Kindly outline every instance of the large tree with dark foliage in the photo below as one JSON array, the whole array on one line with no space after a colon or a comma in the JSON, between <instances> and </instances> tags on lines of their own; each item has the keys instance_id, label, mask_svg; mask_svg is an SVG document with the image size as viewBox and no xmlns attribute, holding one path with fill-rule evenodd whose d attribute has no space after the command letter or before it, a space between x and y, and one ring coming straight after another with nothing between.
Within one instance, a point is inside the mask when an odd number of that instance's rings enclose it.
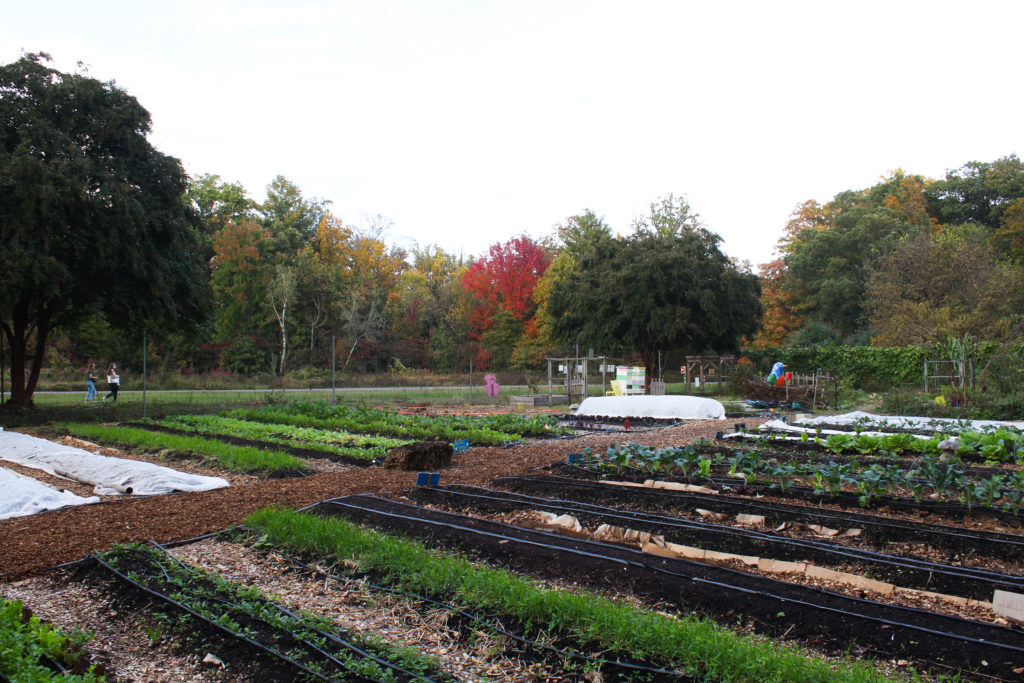
<instances>
[{"instance_id":1,"label":"large tree with dark foliage","mask_svg":"<svg viewBox=\"0 0 1024 683\"><path fill-rule=\"evenodd\" d=\"M116 327L179 332L201 320L207 303L205 272L197 239L198 218L183 199L188 180L179 161L154 149L147 140L151 117L138 101L112 83L104 83L85 75L63 73L48 66L48 55L30 54L0 68L0 325L9 350L12 379L10 403L16 407L29 406L39 375L49 333L99 311Z\"/></svg>"},{"instance_id":2,"label":"large tree with dark foliage","mask_svg":"<svg viewBox=\"0 0 1024 683\"><path fill-rule=\"evenodd\" d=\"M680 349L692 352L737 350L741 336L756 332L761 315L760 290L756 275L739 269L719 248L720 237L702 227L684 199L670 197L652 206L650 216L637 220L635 233L626 237L596 236L576 256L576 267L555 282L546 306L554 336L566 343L637 351L647 370L647 378L654 378L658 350Z\"/></svg>"}]
</instances>

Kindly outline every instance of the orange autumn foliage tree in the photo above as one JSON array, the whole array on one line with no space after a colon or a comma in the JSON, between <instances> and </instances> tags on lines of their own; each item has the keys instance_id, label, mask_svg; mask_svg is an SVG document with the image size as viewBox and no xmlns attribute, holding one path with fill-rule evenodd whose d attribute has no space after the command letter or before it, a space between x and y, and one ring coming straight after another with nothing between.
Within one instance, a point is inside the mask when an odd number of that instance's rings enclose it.
<instances>
[{"instance_id":1,"label":"orange autumn foliage tree","mask_svg":"<svg viewBox=\"0 0 1024 683\"><path fill-rule=\"evenodd\" d=\"M790 291L788 275L784 257L790 253L804 230L823 230L829 227L832 210L814 200L808 200L797 206L792 213L776 248L779 258L758 266L761 289L761 302L764 313L761 329L747 344L754 348L760 348L783 345L788 337L802 327L805 317L800 313L799 296Z\"/></svg>"},{"instance_id":2,"label":"orange autumn foliage tree","mask_svg":"<svg viewBox=\"0 0 1024 683\"><path fill-rule=\"evenodd\" d=\"M902 169L898 168L887 177L883 177L880 183L867 191L877 201L882 194L881 205L893 212L897 218L910 225L925 229L934 234L940 231L942 227L938 220L928 213L926 190L931 181L919 175L908 175Z\"/></svg>"}]
</instances>

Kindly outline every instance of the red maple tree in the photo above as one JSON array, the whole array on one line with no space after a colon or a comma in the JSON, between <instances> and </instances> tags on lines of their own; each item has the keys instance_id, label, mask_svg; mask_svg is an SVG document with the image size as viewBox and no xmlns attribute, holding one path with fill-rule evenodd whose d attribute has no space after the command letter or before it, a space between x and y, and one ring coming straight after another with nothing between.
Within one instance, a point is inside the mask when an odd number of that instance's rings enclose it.
<instances>
[{"instance_id":1,"label":"red maple tree","mask_svg":"<svg viewBox=\"0 0 1024 683\"><path fill-rule=\"evenodd\" d=\"M521 236L504 243L491 245L485 257L472 263L462 279L463 288L473 296L473 304L468 317L470 336L477 341L481 341L485 332L493 327L496 313L503 311L522 324L524 332L529 336L536 335L536 317L537 304L533 299L533 290L551 262L551 255L547 249L528 237ZM481 347L477 362L485 362L490 355Z\"/></svg>"}]
</instances>

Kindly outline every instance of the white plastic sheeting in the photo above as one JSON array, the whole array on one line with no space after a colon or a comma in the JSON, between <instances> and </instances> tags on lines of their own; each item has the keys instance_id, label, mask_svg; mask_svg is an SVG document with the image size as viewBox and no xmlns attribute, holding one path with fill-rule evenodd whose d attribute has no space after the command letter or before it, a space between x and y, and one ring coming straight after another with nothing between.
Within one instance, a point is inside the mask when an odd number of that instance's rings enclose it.
<instances>
[{"instance_id":1,"label":"white plastic sheeting","mask_svg":"<svg viewBox=\"0 0 1024 683\"><path fill-rule=\"evenodd\" d=\"M5 468L0 468L0 519L29 515L44 511L65 507L99 502L100 498L96 496L84 498L68 492L58 490L50 486L19 474Z\"/></svg>"},{"instance_id":2,"label":"white plastic sheeting","mask_svg":"<svg viewBox=\"0 0 1024 683\"><path fill-rule=\"evenodd\" d=\"M154 495L180 491L202 491L226 487L230 484L222 478L188 474L150 463L104 456L16 432L0 431L0 459L93 485L95 494L102 495L132 494L139 495Z\"/></svg>"},{"instance_id":3,"label":"white plastic sheeting","mask_svg":"<svg viewBox=\"0 0 1024 683\"><path fill-rule=\"evenodd\" d=\"M586 398L581 404L575 414L579 416L608 417L646 417L660 419L725 419L725 409L721 403L712 399L690 396L611 396Z\"/></svg>"},{"instance_id":4,"label":"white plastic sheeting","mask_svg":"<svg viewBox=\"0 0 1024 683\"><path fill-rule=\"evenodd\" d=\"M879 428L890 428L913 429L924 431L938 431L942 425L946 425L977 430L986 428L1009 427L1019 429L1024 429L1024 422L1018 421L972 420L905 416L895 416L879 415L862 411L856 411L839 415L822 416L800 420L797 424L804 425L826 424L843 425L850 425L858 423Z\"/></svg>"}]
</instances>

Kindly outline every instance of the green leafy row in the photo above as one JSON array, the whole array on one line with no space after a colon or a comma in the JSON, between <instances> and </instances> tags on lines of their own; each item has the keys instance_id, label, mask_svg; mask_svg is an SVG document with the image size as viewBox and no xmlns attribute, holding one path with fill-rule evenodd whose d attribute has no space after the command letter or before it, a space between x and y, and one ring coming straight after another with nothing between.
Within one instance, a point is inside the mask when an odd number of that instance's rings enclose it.
<instances>
[{"instance_id":1,"label":"green leafy row","mask_svg":"<svg viewBox=\"0 0 1024 683\"><path fill-rule=\"evenodd\" d=\"M21 601L11 601L0 598L0 672L14 683L32 683L54 681L63 681L69 683L90 683L106 681L105 677L96 673L92 666L85 674L57 673L40 662L43 657L47 656L69 667L77 659L82 645L88 640L88 636L78 632L66 633L49 624L44 624L35 616L26 618Z\"/></svg>"},{"instance_id":2,"label":"green leafy row","mask_svg":"<svg viewBox=\"0 0 1024 683\"><path fill-rule=\"evenodd\" d=\"M376 636L357 635L342 631L328 617L308 612L286 610L255 588L228 581L216 573L188 566L176 560L161 549L136 544L116 547L100 555L103 560L137 582L161 593L235 634L248 637L331 680L345 680L349 673L374 680L387 681L399 680L394 671L331 640L328 636L335 636L354 644L361 650L381 659L398 665L412 673L448 681L453 679L442 671L437 660L408 647L396 646Z\"/></svg>"},{"instance_id":3,"label":"green leafy row","mask_svg":"<svg viewBox=\"0 0 1024 683\"><path fill-rule=\"evenodd\" d=\"M844 463L834 461L797 463L766 457L757 449L735 451L729 459L718 453L706 456L695 446L656 448L630 442L609 447L602 457L587 449L584 454L584 462L607 472L633 467L649 474L665 473L696 479L709 479L713 468L728 463L730 474L743 477L748 484L763 483L785 491L800 483L813 487L817 494L836 494L845 491L858 493L860 504L865 506L884 496L908 495L918 502L927 497L944 501L958 501L969 505L980 504L986 507L999 504L1008 510L1020 510L1024 505L1024 470L1000 472L987 477L973 477L967 474L960 463L944 461L935 453L926 453L911 462L863 465L855 459Z\"/></svg>"},{"instance_id":4,"label":"green leafy row","mask_svg":"<svg viewBox=\"0 0 1024 683\"><path fill-rule=\"evenodd\" d=\"M264 450L258 448L233 446L217 440L155 432L139 428L110 426L76 423L58 423L57 428L75 436L106 443L157 451L167 449L199 456L210 462L211 466L227 471L258 475L282 475L307 473L312 470L301 460L285 452Z\"/></svg>"},{"instance_id":5,"label":"green leafy row","mask_svg":"<svg viewBox=\"0 0 1024 683\"><path fill-rule=\"evenodd\" d=\"M389 450L409 442L404 440L378 436L357 435L335 430L328 430L284 424L265 423L214 415L182 415L153 421L153 424L208 435L228 435L282 445L302 447L362 459L371 460L384 457Z\"/></svg>"},{"instance_id":6,"label":"green leafy row","mask_svg":"<svg viewBox=\"0 0 1024 683\"><path fill-rule=\"evenodd\" d=\"M891 454L905 454L938 453L940 443L949 438L942 435L929 438L922 438L906 433L881 434L875 435L856 432L824 435L802 432L799 437L802 443L813 443L834 454L857 453L863 455L874 453ZM956 438L956 453L961 457L996 462L1010 462L1017 458L1018 449L1024 448L1024 437L1017 431L1001 428L991 431L962 430ZM750 437L757 446L765 446L785 436L772 433Z\"/></svg>"},{"instance_id":7,"label":"green leafy row","mask_svg":"<svg viewBox=\"0 0 1024 683\"><path fill-rule=\"evenodd\" d=\"M527 418L520 416L461 416L452 415L432 416L400 414L394 411L344 405L333 405L327 402L296 401L288 404L267 406L258 410L236 410L225 413L229 417L243 420L347 431L353 433L385 434L416 439L440 439L451 440L468 439L472 444L497 446L533 435L555 436L565 432L553 418Z\"/></svg>"},{"instance_id":8,"label":"green leafy row","mask_svg":"<svg viewBox=\"0 0 1024 683\"><path fill-rule=\"evenodd\" d=\"M504 570L477 566L460 556L429 550L420 543L369 531L342 520L322 518L269 507L250 515L246 523L264 534L268 542L297 553L311 554L343 567L356 563L362 572L372 572L395 587L460 603L477 612L494 611L515 617L529 632L571 637L579 644L601 650L606 656L648 661L681 669L704 680L801 682L886 681L886 676L859 662L830 662L787 645L780 645L758 637L736 633L705 619L689 615L674 617L583 591L546 589Z\"/></svg>"}]
</instances>

